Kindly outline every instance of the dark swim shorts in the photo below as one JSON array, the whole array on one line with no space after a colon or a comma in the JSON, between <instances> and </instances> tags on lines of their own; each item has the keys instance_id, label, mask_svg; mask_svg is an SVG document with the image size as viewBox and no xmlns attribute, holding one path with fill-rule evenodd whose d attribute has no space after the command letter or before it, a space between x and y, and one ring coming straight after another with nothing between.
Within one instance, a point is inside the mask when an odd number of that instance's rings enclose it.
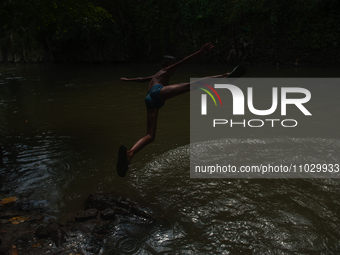
<instances>
[{"instance_id":1,"label":"dark swim shorts","mask_svg":"<svg viewBox=\"0 0 340 255\"><path fill-rule=\"evenodd\" d=\"M159 94L160 90L164 87L162 85L156 84L150 89L145 98L145 103L148 108L158 108L158 109L162 107L163 106L165 102L159 99Z\"/></svg>"}]
</instances>

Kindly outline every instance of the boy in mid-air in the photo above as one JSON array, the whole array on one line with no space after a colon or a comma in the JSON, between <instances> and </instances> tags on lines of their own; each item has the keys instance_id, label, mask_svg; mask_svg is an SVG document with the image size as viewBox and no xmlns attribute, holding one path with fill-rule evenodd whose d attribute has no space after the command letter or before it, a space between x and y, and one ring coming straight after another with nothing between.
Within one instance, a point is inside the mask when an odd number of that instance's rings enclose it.
<instances>
[{"instance_id":1,"label":"boy in mid-air","mask_svg":"<svg viewBox=\"0 0 340 255\"><path fill-rule=\"evenodd\" d=\"M129 78L120 78L121 81L140 81L138 82L150 81L147 94L145 98L145 102L147 107L147 134L135 143L129 151L124 145L120 146L119 151L117 167L117 172L119 176L124 177L127 171L132 158L136 153L145 147L145 146L154 141L156 133L158 111L164 104L166 100L176 96L190 91L190 83L182 83L171 85L169 85L169 79L179 67L189 62L198 56L208 54L214 46L210 43L206 43L200 50L185 58L180 61L176 62L174 57L166 56L162 64L162 69L152 76L146 77L127 79ZM230 73L208 77L211 78L236 77L243 76L246 71L244 67L238 66Z\"/></svg>"}]
</instances>

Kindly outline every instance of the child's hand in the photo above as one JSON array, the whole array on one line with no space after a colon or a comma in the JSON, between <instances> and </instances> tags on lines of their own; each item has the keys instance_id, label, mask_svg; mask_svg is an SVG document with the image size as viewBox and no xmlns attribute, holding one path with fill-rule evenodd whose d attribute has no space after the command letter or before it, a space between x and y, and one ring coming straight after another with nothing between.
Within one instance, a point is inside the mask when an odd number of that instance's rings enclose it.
<instances>
[{"instance_id":1,"label":"child's hand","mask_svg":"<svg viewBox=\"0 0 340 255\"><path fill-rule=\"evenodd\" d=\"M210 42L203 45L203 47L198 51L202 54L206 54L210 52L213 47L214 49L214 45Z\"/></svg>"},{"instance_id":2,"label":"child's hand","mask_svg":"<svg viewBox=\"0 0 340 255\"><path fill-rule=\"evenodd\" d=\"M119 81L127 81L127 78L124 77L120 77Z\"/></svg>"}]
</instances>

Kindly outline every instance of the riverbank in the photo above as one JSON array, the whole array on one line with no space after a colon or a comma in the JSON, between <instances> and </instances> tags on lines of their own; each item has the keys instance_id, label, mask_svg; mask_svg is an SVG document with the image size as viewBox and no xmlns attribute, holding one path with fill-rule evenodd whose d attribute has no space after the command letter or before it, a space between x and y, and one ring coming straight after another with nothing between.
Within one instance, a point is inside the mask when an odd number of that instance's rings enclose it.
<instances>
[{"instance_id":1,"label":"riverbank","mask_svg":"<svg viewBox=\"0 0 340 255\"><path fill-rule=\"evenodd\" d=\"M27 208L19 201L15 199L11 202L1 204L0 209L0 254L34 254L38 255L49 254L103 254L103 252L117 252L125 248L116 243L116 247L106 243L107 238L117 233L116 226L123 221L129 221L134 224L138 224L144 228L155 223L156 221L149 208L144 208L133 201L107 193L108 194L91 194L84 203L83 209L79 211L75 217L63 224L55 221L47 221L43 212L38 212ZM1 201L5 202L7 199L2 199Z\"/></svg>"},{"instance_id":2,"label":"riverbank","mask_svg":"<svg viewBox=\"0 0 340 255\"><path fill-rule=\"evenodd\" d=\"M227 64L236 65L240 64L247 65L265 64L282 65L307 66L340 66L340 49L338 48L317 50L301 48L279 48L265 47L257 45L246 44L241 44L232 48L219 46L210 56L196 61L213 64ZM38 48L29 50L22 48L16 50L0 51L0 63L90 63L122 63L151 62L160 61L161 55L158 60L145 58L141 59L137 58L132 58L118 49L112 49L108 50L109 46L107 45L102 49L97 50L89 49L81 53L77 52L58 55L42 46ZM176 56L179 60L187 55ZM105 54L107 50L111 54Z\"/></svg>"}]
</instances>

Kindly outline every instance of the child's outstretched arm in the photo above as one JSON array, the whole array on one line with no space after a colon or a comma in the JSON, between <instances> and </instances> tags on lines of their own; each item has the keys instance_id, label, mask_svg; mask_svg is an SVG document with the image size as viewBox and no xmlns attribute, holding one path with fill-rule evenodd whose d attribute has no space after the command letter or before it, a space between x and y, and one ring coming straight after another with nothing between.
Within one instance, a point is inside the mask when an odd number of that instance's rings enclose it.
<instances>
[{"instance_id":1,"label":"child's outstretched arm","mask_svg":"<svg viewBox=\"0 0 340 255\"><path fill-rule=\"evenodd\" d=\"M127 81L125 82L129 81L140 82L145 82L152 81L150 80L154 77L152 76L148 76L150 77L143 77L133 78L129 78L121 77L119 81Z\"/></svg>"},{"instance_id":2,"label":"child's outstretched arm","mask_svg":"<svg viewBox=\"0 0 340 255\"><path fill-rule=\"evenodd\" d=\"M209 42L209 43L204 44L200 50L188 56L172 65L166 68L168 72L173 72L179 67L189 62L195 58L201 55L204 55L208 53L214 48L213 44Z\"/></svg>"}]
</instances>

